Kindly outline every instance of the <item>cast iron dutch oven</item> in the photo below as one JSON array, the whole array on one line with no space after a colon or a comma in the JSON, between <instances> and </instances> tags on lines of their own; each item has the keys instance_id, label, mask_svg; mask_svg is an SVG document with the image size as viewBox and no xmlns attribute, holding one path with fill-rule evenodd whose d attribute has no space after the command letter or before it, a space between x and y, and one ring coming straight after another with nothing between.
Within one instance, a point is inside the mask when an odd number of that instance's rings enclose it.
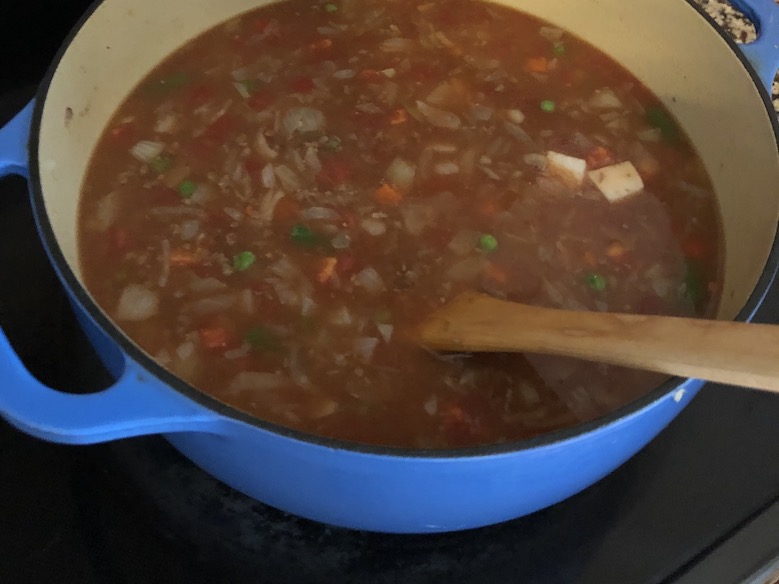
<instances>
[{"instance_id":1,"label":"cast iron dutch oven","mask_svg":"<svg viewBox=\"0 0 779 584\"><path fill-rule=\"evenodd\" d=\"M83 288L76 247L77 200L87 162L100 133L126 94L164 57L197 34L267 0L106 0L95 3L74 29L51 66L34 100L0 132L0 174L18 173L27 176L38 229L54 267L89 338L116 380L101 393L69 395L43 385L27 372L0 330L0 415L23 431L55 443L86 444L160 433L199 467L243 493L283 510L328 524L384 532L443 532L487 525L522 516L563 500L606 476L647 444L688 404L703 384L700 380L674 378L641 399L596 421L522 442L452 451L418 451L364 446L326 439L286 429L243 414L204 395L160 367L120 332ZM713 180L725 224L726 250L724 293L719 318L749 321L762 300L777 270L776 230L779 213L779 168L777 124L767 90L779 63L779 11L772 0L741 0L737 2L758 25L759 41L739 48L719 31L691 2L681 0L499 0L574 32L623 64L665 102L694 142Z\"/></svg>"}]
</instances>

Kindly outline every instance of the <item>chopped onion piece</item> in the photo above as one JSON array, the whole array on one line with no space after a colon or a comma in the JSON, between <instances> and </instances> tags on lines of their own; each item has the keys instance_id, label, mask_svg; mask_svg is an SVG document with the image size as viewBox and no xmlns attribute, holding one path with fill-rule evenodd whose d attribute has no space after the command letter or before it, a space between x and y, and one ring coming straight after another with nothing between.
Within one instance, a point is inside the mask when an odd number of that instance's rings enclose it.
<instances>
[{"instance_id":1,"label":"chopped onion piece","mask_svg":"<svg viewBox=\"0 0 779 584\"><path fill-rule=\"evenodd\" d=\"M272 220L275 208L277 204L285 195L284 191L278 190L267 193L262 200L260 206L258 219L262 222L267 224Z\"/></svg>"},{"instance_id":2,"label":"chopped onion piece","mask_svg":"<svg viewBox=\"0 0 779 584\"><path fill-rule=\"evenodd\" d=\"M417 100L416 105L417 109L428 122L437 127L448 129L458 129L461 125L461 121L458 115L429 105L422 101Z\"/></svg>"},{"instance_id":3,"label":"chopped onion piece","mask_svg":"<svg viewBox=\"0 0 779 584\"><path fill-rule=\"evenodd\" d=\"M145 140L137 142L131 149L130 152L133 157L142 162L148 163L161 154L165 147L163 143Z\"/></svg>"},{"instance_id":4,"label":"chopped onion piece","mask_svg":"<svg viewBox=\"0 0 779 584\"><path fill-rule=\"evenodd\" d=\"M341 216L338 212L330 208L324 207L309 207L309 208L302 210L299 215L299 219L306 221L313 221L317 220L330 221L336 221L340 220Z\"/></svg>"},{"instance_id":5,"label":"chopped onion piece","mask_svg":"<svg viewBox=\"0 0 779 584\"><path fill-rule=\"evenodd\" d=\"M416 167L412 164L397 156L390 164L385 173L385 178L394 186L402 190L406 190L410 189L414 181L416 174Z\"/></svg>"},{"instance_id":6,"label":"chopped onion piece","mask_svg":"<svg viewBox=\"0 0 779 584\"><path fill-rule=\"evenodd\" d=\"M371 361L376 348L379 342L379 339L371 337L359 337L354 342L353 348L356 354L366 363Z\"/></svg>"},{"instance_id":7,"label":"chopped onion piece","mask_svg":"<svg viewBox=\"0 0 779 584\"><path fill-rule=\"evenodd\" d=\"M392 337L394 329L394 325L379 323L376 326L383 339L387 343L389 343Z\"/></svg>"},{"instance_id":8,"label":"chopped onion piece","mask_svg":"<svg viewBox=\"0 0 779 584\"><path fill-rule=\"evenodd\" d=\"M455 253L459 255L465 255L473 251L476 247L480 237L478 232L466 229L462 229L456 234L448 244L448 248Z\"/></svg>"},{"instance_id":9,"label":"chopped onion piece","mask_svg":"<svg viewBox=\"0 0 779 584\"><path fill-rule=\"evenodd\" d=\"M282 186L286 192L291 193L297 192L300 189L301 185L297 176L292 169L285 165L278 165L274 167L275 174L281 183Z\"/></svg>"},{"instance_id":10,"label":"chopped onion piece","mask_svg":"<svg viewBox=\"0 0 779 584\"><path fill-rule=\"evenodd\" d=\"M482 105L474 105L471 110L471 114L476 120L481 121L488 121L491 119L494 112L493 109Z\"/></svg>"},{"instance_id":11,"label":"chopped onion piece","mask_svg":"<svg viewBox=\"0 0 779 584\"><path fill-rule=\"evenodd\" d=\"M316 305L313 299L309 297L305 297L301 304L301 315L305 317L312 315L316 307Z\"/></svg>"},{"instance_id":12,"label":"chopped onion piece","mask_svg":"<svg viewBox=\"0 0 779 584\"><path fill-rule=\"evenodd\" d=\"M252 315L256 312L253 291L247 288L241 291L238 296L238 303L239 307L246 315Z\"/></svg>"},{"instance_id":13,"label":"chopped onion piece","mask_svg":"<svg viewBox=\"0 0 779 584\"><path fill-rule=\"evenodd\" d=\"M306 164L311 171L316 174L320 172L322 168L322 165L318 155L318 148L314 145L309 145L306 150L304 159Z\"/></svg>"},{"instance_id":14,"label":"chopped onion piece","mask_svg":"<svg viewBox=\"0 0 779 584\"><path fill-rule=\"evenodd\" d=\"M377 294L383 292L386 288L382 279L378 272L373 267L367 267L354 276L354 283L372 294Z\"/></svg>"},{"instance_id":15,"label":"chopped onion piece","mask_svg":"<svg viewBox=\"0 0 779 584\"><path fill-rule=\"evenodd\" d=\"M230 207L225 207L223 210L226 215L235 221L241 221L245 215L240 210Z\"/></svg>"},{"instance_id":16,"label":"chopped onion piece","mask_svg":"<svg viewBox=\"0 0 779 584\"><path fill-rule=\"evenodd\" d=\"M428 415L433 416L437 414L438 408L438 401L437 396L433 395L424 402L423 407L425 411Z\"/></svg>"},{"instance_id":17,"label":"chopped onion piece","mask_svg":"<svg viewBox=\"0 0 779 584\"><path fill-rule=\"evenodd\" d=\"M126 321L140 321L145 320L157 314L159 306L159 298L157 294L142 285L136 284L129 284L122 292L120 296L116 313L116 319Z\"/></svg>"},{"instance_id":18,"label":"chopped onion piece","mask_svg":"<svg viewBox=\"0 0 779 584\"><path fill-rule=\"evenodd\" d=\"M265 188L272 189L275 185L275 175L272 164L268 163L263 168L261 172L261 180L262 184Z\"/></svg>"},{"instance_id":19,"label":"chopped onion piece","mask_svg":"<svg viewBox=\"0 0 779 584\"><path fill-rule=\"evenodd\" d=\"M535 153L531 153L524 156L523 159L525 163L540 170L545 170L547 166L548 162L548 158L541 154Z\"/></svg>"},{"instance_id":20,"label":"chopped onion piece","mask_svg":"<svg viewBox=\"0 0 779 584\"><path fill-rule=\"evenodd\" d=\"M187 359L193 355L195 350L194 342L190 341L185 341L176 348L176 355L179 360L183 361Z\"/></svg>"},{"instance_id":21,"label":"chopped onion piece","mask_svg":"<svg viewBox=\"0 0 779 584\"><path fill-rule=\"evenodd\" d=\"M341 231L331 240L331 244L334 249L346 249L350 247L351 243L351 238L347 231Z\"/></svg>"},{"instance_id":22,"label":"chopped onion piece","mask_svg":"<svg viewBox=\"0 0 779 584\"><path fill-rule=\"evenodd\" d=\"M366 218L361 222L361 226L369 235L374 236L378 236L383 235L386 231L386 226L384 222L380 220L371 218Z\"/></svg>"},{"instance_id":23,"label":"chopped onion piece","mask_svg":"<svg viewBox=\"0 0 779 584\"><path fill-rule=\"evenodd\" d=\"M636 136L641 140L645 142L659 142L662 137L662 131L658 128L651 128L637 132Z\"/></svg>"},{"instance_id":24,"label":"chopped onion piece","mask_svg":"<svg viewBox=\"0 0 779 584\"><path fill-rule=\"evenodd\" d=\"M237 299L235 294L231 292L200 299L187 305L183 308L201 316L206 316L226 311L233 307L236 303Z\"/></svg>"},{"instance_id":25,"label":"chopped onion piece","mask_svg":"<svg viewBox=\"0 0 779 584\"><path fill-rule=\"evenodd\" d=\"M200 231L200 221L196 219L192 219L190 220L186 220L181 223L179 233L179 237L184 241L190 241L196 237Z\"/></svg>"},{"instance_id":26,"label":"chopped onion piece","mask_svg":"<svg viewBox=\"0 0 779 584\"><path fill-rule=\"evenodd\" d=\"M541 37L551 42L556 42L562 39L564 32L561 28L541 26L539 33Z\"/></svg>"},{"instance_id":27,"label":"chopped onion piece","mask_svg":"<svg viewBox=\"0 0 779 584\"><path fill-rule=\"evenodd\" d=\"M380 45L380 49L384 52L409 52L414 48L415 42L408 38L404 38L394 37L396 38L385 39Z\"/></svg>"},{"instance_id":28,"label":"chopped onion piece","mask_svg":"<svg viewBox=\"0 0 779 584\"><path fill-rule=\"evenodd\" d=\"M113 191L103 197L96 206L95 219L95 226L100 231L104 231L111 227L117 217L119 208L119 192Z\"/></svg>"},{"instance_id":29,"label":"chopped onion piece","mask_svg":"<svg viewBox=\"0 0 779 584\"><path fill-rule=\"evenodd\" d=\"M522 124L525 119L525 114L521 111L517 109L511 109L506 112L507 119L511 122L515 124Z\"/></svg>"},{"instance_id":30,"label":"chopped onion piece","mask_svg":"<svg viewBox=\"0 0 779 584\"><path fill-rule=\"evenodd\" d=\"M616 109L622 107L622 102L610 88L601 88L603 89L596 90L588 101L588 106L601 109Z\"/></svg>"},{"instance_id":31,"label":"chopped onion piece","mask_svg":"<svg viewBox=\"0 0 779 584\"><path fill-rule=\"evenodd\" d=\"M352 324L353 320L352 316L347 307L343 306L331 312L328 320L332 324L336 326L348 326Z\"/></svg>"},{"instance_id":32,"label":"chopped onion piece","mask_svg":"<svg viewBox=\"0 0 779 584\"><path fill-rule=\"evenodd\" d=\"M433 224L438 217L438 213L431 205L422 203L411 203L403 206L401 209L406 229L411 235L419 235L427 227Z\"/></svg>"},{"instance_id":33,"label":"chopped onion piece","mask_svg":"<svg viewBox=\"0 0 779 584\"><path fill-rule=\"evenodd\" d=\"M353 78L356 74L354 70L347 69L343 70L339 70L332 74L334 78L344 80Z\"/></svg>"},{"instance_id":34,"label":"chopped onion piece","mask_svg":"<svg viewBox=\"0 0 779 584\"><path fill-rule=\"evenodd\" d=\"M188 202L193 205L201 205L207 201L211 197L212 191L210 185L207 183L199 183L196 188L191 197L189 197Z\"/></svg>"},{"instance_id":35,"label":"chopped onion piece","mask_svg":"<svg viewBox=\"0 0 779 584\"><path fill-rule=\"evenodd\" d=\"M288 110L284 116L282 122L287 136L291 136L296 133L304 134L324 130L326 123L325 116L320 110L309 107L296 107Z\"/></svg>"},{"instance_id":36,"label":"chopped onion piece","mask_svg":"<svg viewBox=\"0 0 779 584\"><path fill-rule=\"evenodd\" d=\"M250 93L247 88L245 84L241 82L234 82L233 85L238 93L245 99L247 99L250 97Z\"/></svg>"},{"instance_id":37,"label":"chopped onion piece","mask_svg":"<svg viewBox=\"0 0 779 584\"><path fill-rule=\"evenodd\" d=\"M155 133L171 134L175 132L178 121L174 113L168 112L157 119L154 129Z\"/></svg>"},{"instance_id":38,"label":"chopped onion piece","mask_svg":"<svg viewBox=\"0 0 779 584\"><path fill-rule=\"evenodd\" d=\"M267 142L267 138L262 130L260 130L255 141L255 151L264 159L268 161L275 160L279 154L272 148L271 148Z\"/></svg>"},{"instance_id":39,"label":"chopped onion piece","mask_svg":"<svg viewBox=\"0 0 779 584\"><path fill-rule=\"evenodd\" d=\"M460 170L459 166L455 163L450 161L443 161L435 164L434 168L434 172L439 175L445 176L448 175L458 174Z\"/></svg>"},{"instance_id":40,"label":"chopped onion piece","mask_svg":"<svg viewBox=\"0 0 779 584\"><path fill-rule=\"evenodd\" d=\"M169 278L170 268L170 259L171 247L169 239L164 239L161 244L161 273L158 279L158 287L166 287Z\"/></svg>"}]
</instances>

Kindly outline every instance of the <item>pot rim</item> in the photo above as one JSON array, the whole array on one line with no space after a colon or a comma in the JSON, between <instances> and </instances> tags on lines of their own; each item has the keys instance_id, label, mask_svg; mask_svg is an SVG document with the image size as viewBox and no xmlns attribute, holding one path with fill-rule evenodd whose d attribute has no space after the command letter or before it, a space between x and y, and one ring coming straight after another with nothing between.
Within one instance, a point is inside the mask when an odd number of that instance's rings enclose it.
<instances>
[{"instance_id":1,"label":"pot rim","mask_svg":"<svg viewBox=\"0 0 779 584\"><path fill-rule=\"evenodd\" d=\"M39 233L63 283L80 305L123 353L169 388L228 419L239 421L271 433L316 446L370 455L423 459L449 459L474 458L510 454L569 441L617 422L640 411L676 391L690 379L677 376L671 377L641 397L595 419L523 440L461 448L435 449L418 449L368 444L321 436L273 423L249 414L222 402L189 384L166 369L121 333L119 326L105 315L78 279L59 246L47 213L40 177L38 154L42 116L45 100L54 76L67 49L92 15L105 0L95 0L71 29L52 60L37 90L28 144L30 197ZM734 40L699 6L692 0L680 0L694 9L712 28L712 32L720 36L739 59L757 88L771 124L779 153L779 122L770 96L760 80L758 73ZM749 321L762 303L779 269L779 229L776 234L763 271L745 304L735 317L734 321Z\"/></svg>"}]
</instances>

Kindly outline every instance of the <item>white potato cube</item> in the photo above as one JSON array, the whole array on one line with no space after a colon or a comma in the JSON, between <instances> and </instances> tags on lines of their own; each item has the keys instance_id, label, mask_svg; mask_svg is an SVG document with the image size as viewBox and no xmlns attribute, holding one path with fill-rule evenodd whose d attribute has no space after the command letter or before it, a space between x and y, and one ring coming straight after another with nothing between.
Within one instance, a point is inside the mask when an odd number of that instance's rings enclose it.
<instances>
[{"instance_id":1,"label":"white potato cube","mask_svg":"<svg viewBox=\"0 0 779 584\"><path fill-rule=\"evenodd\" d=\"M586 161L582 159L576 158L556 152L550 151L547 154L547 172L561 178L564 182L570 186L580 186L585 178L586 166Z\"/></svg>"},{"instance_id":2,"label":"white potato cube","mask_svg":"<svg viewBox=\"0 0 779 584\"><path fill-rule=\"evenodd\" d=\"M588 176L606 198L612 203L621 201L629 197L638 193L644 189L644 184L638 172L635 167L631 162L627 161L589 172Z\"/></svg>"}]
</instances>

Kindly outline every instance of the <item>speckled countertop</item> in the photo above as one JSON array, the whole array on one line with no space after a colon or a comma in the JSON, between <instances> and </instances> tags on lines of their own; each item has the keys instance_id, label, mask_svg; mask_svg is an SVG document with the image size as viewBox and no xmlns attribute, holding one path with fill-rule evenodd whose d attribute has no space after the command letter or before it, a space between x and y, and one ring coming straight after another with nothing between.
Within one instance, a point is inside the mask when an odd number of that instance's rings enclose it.
<instances>
[{"instance_id":1,"label":"speckled countertop","mask_svg":"<svg viewBox=\"0 0 779 584\"><path fill-rule=\"evenodd\" d=\"M731 34L737 43L752 42L756 37L756 31L752 22L744 16L744 14L731 6L730 3L724 0L694 0L694 2L703 7L706 12L721 26ZM779 82L775 81L773 87L774 108L779 112Z\"/></svg>"}]
</instances>

